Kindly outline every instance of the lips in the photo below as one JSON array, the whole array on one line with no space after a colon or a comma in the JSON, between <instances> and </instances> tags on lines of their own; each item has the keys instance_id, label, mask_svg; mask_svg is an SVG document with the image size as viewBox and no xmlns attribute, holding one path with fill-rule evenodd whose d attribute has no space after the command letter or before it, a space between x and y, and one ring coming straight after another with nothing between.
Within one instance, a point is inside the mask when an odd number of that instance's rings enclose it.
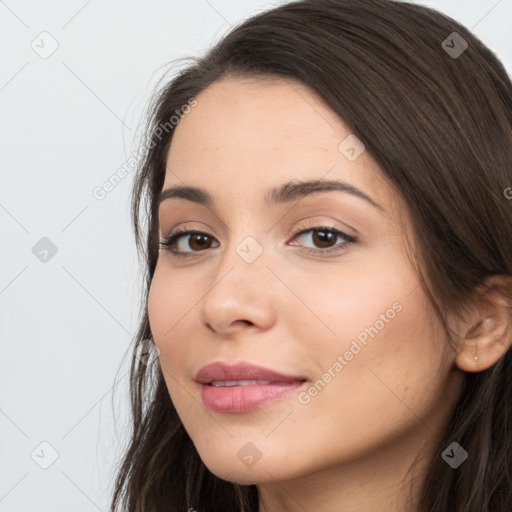
<instances>
[{"instance_id":1,"label":"lips","mask_svg":"<svg viewBox=\"0 0 512 512\"><path fill-rule=\"evenodd\" d=\"M202 400L206 407L215 412L222 413L243 413L260 407L270 402L289 395L304 386L307 379L302 376L292 376L283 374L267 368L246 363L239 363L231 366L221 362L216 362L203 367L197 374L194 380L200 384Z\"/></svg>"},{"instance_id":2,"label":"lips","mask_svg":"<svg viewBox=\"0 0 512 512\"><path fill-rule=\"evenodd\" d=\"M267 385L272 383L272 381L258 380L243 380L225 381L215 380L211 382L210 381L210 385L217 387L230 387L237 386L258 385Z\"/></svg>"},{"instance_id":3,"label":"lips","mask_svg":"<svg viewBox=\"0 0 512 512\"><path fill-rule=\"evenodd\" d=\"M302 376L290 376L282 374L264 367L254 365L247 363L239 363L231 366L221 362L215 362L204 367L198 372L195 378L196 382L203 384L210 384L213 382L235 382L264 381L268 383L303 382L307 379Z\"/></svg>"}]
</instances>

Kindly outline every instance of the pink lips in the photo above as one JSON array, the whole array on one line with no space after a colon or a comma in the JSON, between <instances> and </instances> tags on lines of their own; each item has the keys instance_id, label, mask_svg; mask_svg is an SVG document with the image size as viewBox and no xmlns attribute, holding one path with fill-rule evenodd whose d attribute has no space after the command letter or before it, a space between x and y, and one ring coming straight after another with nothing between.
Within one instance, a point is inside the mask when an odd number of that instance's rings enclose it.
<instances>
[{"instance_id":1,"label":"pink lips","mask_svg":"<svg viewBox=\"0 0 512 512\"><path fill-rule=\"evenodd\" d=\"M198 372L194 380L201 385L201 396L206 407L215 412L224 413L241 413L250 411L279 398L289 395L304 385L307 379L301 376L288 376L263 367L245 363L240 363L233 365L228 365L221 362L215 362L204 367Z\"/></svg>"}]
</instances>

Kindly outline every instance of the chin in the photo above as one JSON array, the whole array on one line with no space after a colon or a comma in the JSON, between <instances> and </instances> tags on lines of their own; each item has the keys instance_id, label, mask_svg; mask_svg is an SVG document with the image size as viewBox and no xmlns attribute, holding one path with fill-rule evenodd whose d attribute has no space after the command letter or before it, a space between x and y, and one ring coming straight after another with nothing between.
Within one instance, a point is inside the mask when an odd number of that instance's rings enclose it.
<instances>
[{"instance_id":1,"label":"chin","mask_svg":"<svg viewBox=\"0 0 512 512\"><path fill-rule=\"evenodd\" d=\"M297 477L297 468L294 469L293 474L289 473L290 469L282 466L282 461L272 460L273 459L260 460L251 467L246 466L235 457L231 460L227 460L223 454L224 459L221 460L217 457L202 459L209 471L217 477L224 480L241 485L252 485L261 484L267 482L287 480Z\"/></svg>"},{"instance_id":2,"label":"chin","mask_svg":"<svg viewBox=\"0 0 512 512\"><path fill-rule=\"evenodd\" d=\"M218 461L211 464L203 460L204 463L210 472L217 477L223 480L241 485L251 485L258 484L264 481L264 476L260 474L262 471L268 480L269 475L263 471L259 470L255 473L255 468L251 468L235 467L236 463L230 464L219 464Z\"/></svg>"}]
</instances>

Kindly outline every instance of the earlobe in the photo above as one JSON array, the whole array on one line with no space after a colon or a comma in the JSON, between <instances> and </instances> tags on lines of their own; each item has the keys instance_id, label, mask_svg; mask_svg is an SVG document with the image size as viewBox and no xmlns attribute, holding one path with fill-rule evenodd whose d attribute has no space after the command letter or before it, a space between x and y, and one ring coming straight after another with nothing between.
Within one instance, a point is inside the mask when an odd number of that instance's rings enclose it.
<instances>
[{"instance_id":1,"label":"earlobe","mask_svg":"<svg viewBox=\"0 0 512 512\"><path fill-rule=\"evenodd\" d=\"M501 359L512 345L512 278L508 276L495 276L488 278L483 287L479 288L480 292L475 304L475 312L466 324L466 330L459 339L459 348L455 361L458 368L467 372L479 372L490 368Z\"/></svg>"}]
</instances>

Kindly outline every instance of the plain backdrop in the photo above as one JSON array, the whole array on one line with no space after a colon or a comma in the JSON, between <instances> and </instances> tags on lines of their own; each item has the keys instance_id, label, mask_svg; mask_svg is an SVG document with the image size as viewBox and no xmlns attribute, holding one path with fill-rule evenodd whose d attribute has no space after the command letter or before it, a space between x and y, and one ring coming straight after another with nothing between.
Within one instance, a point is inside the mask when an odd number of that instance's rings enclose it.
<instances>
[{"instance_id":1,"label":"plain backdrop","mask_svg":"<svg viewBox=\"0 0 512 512\"><path fill-rule=\"evenodd\" d=\"M141 117L152 89L171 61L181 57L201 54L235 24L254 13L278 4L259 0L167 0L137 1L61 0L37 1L0 0L0 221L2 249L0 253L0 512L91 512L108 510L116 464L125 441L127 365L121 363L133 340L139 316L141 279L130 221L129 196L134 172L130 167L125 178L100 200L92 192L128 161L135 150ZM503 61L510 73L512 66L512 0L426 0L421 3L444 12L474 31ZM115 424L112 409L113 388L117 411Z\"/></svg>"}]
</instances>

